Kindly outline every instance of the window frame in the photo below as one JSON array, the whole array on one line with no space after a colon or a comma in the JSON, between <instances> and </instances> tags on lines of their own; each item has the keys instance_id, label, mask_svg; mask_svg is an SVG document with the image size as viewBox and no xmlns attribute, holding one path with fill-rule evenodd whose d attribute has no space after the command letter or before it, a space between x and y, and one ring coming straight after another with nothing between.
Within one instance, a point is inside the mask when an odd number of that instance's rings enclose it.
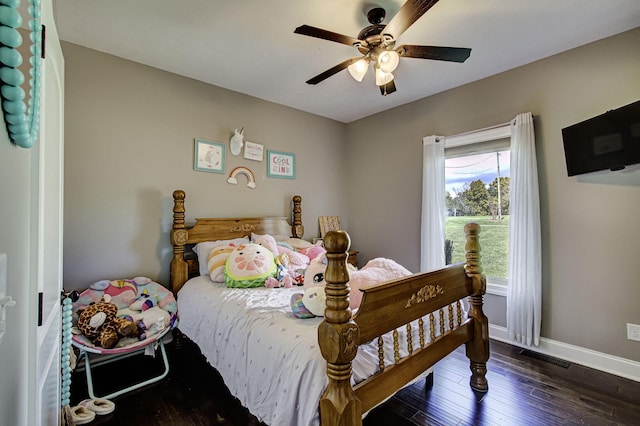
<instances>
[{"instance_id":1,"label":"window frame","mask_svg":"<svg viewBox=\"0 0 640 426\"><path fill-rule=\"evenodd\" d=\"M507 138L511 141L511 122L503 124L456 135L445 137L445 160L447 157L446 152L447 148L454 148L462 146L484 143ZM486 293L489 294L505 297L507 296L508 280L497 277L487 277L487 283ZM443 188L443 196L445 191Z\"/></svg>"}]
</instances>

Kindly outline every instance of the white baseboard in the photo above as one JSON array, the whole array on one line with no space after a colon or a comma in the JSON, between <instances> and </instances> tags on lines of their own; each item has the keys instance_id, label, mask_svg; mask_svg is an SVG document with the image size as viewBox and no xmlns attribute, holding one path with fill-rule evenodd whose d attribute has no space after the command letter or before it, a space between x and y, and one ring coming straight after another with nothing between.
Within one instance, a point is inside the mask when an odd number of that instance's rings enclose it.
<instances>
[{"instance_id":1,"label":"white baseboard","mask_svg":"<svg viewBox=\"0 0 640 426\"><path fill-rule=\"evenodd\" d=\"M489 325L489 332L490 338L558 358L622 377L640 382L640 362L626 359L580 347L560 342L545 338L540 338L540 346L529 346L510 340L506 328L494 325Z\"/></svg>"}]
</instances>

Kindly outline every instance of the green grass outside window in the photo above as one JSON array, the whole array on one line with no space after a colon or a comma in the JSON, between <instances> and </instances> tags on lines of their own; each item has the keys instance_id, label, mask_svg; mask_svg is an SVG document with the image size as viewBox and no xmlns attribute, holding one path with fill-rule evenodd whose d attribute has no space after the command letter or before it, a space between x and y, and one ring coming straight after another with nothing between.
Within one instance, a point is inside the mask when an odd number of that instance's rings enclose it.
<instances>
[{"instance_id":1,"label":"green grass outside window","mask_svg":"<svg viewBox=\"0 0 640 426\"><path fill-rule=\"evenodd\" d=\"M481 250L481 260L484 274L488 277L495 277L507 279L508 268L509 222L509 216L503 216L502 220L493 220L491 216L447 216L445 227L446 239L453 240L453 246L452 263L465 262L465 256L464 248L465 242L465 237L463 229L464 225L470 222L474 222L479 224L481 228L480 238Z\"/></svg>"}]
</instances>

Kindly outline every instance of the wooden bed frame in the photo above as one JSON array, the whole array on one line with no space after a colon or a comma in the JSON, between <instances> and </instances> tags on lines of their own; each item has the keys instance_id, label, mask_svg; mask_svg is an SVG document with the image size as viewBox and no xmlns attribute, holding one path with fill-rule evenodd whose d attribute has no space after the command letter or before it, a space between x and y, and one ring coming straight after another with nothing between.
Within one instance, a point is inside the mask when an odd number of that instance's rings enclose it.
<instances>
[{"instance_id":1,"label":"wooden bed frame","mask_svg":"<svg viewBox=\"0 0 640 426\"><path fill-rule=\"evenodd\" d=\"M469 223L465 226L466 242L466 263L453 265L436 271L418 274L364 288L361 305L354 316L350 310L347 260L350 238L345 231L331 231L323 238L328 264L325 274L327 300L324 320L317 329L320 349L327 363L328 385L319 403L321 425L362 425L362 416L464 343L471 370L470 387L479 392L487 392L486 363L489 358L488 322L482 308L486 284L480 261L479 225ZM198 274L197 257L189 254L190 247L198 242L235 238L255 233L286 234L302 239L304 231L301 220L301 196L294 196L292 225L284 217L250 218L196 219L196 223L190 227L185 224L184 191L178 190L173 193L174 203L174 218L171 239L173 250L171 265L171 288L176 294L189 278ZM389 332L393 332L395 365L385 366L382 348L379 355L380 372L355 386L350 386L352 363L360 344L374 340ZM408 357L400 358L397 330L406 327L409 337L416 326L419 334L419 342L412 342L411 336L407 340ZM466 298L470 301L466 319L462 317L461 301Z\"/></svg>"}]
</instances>

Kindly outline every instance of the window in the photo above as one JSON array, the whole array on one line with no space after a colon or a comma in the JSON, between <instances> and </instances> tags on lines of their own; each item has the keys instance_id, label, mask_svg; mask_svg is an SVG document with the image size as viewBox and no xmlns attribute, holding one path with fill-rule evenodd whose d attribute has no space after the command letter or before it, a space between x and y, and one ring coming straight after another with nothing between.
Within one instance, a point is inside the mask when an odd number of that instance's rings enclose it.
<instances>
[{"instance_id":1,"label":"window","mask_svg":"<svg viewBox=\"0 0 640 426\"><path fill-rule=\"evenodd\" d=\"M509 216L510 165L510 128L506 126L446 138L445 149L445 242L446 260L452 263L465 262L463 226L472 221L481 225L481 238L483 271L487 277L487 292L505 296L508 280Z\"/></svg>"},{"instance_id":2,"label":"window","mask_svg":"<svg viewBox=\"0 0 640 426\"><path fill-rule=\"evenodd\" d=\"M508 240L508 285L497 285L497 277L492 278L491 266L493 262L488 251L494 237L490 234L496 227L484 226L481 237L483 267L488 275L487 293L507 296L507 331L510 338L522 343L538 345L540 336L542 280L540 210L534 125L533 115L529 112L519 114L508 123L468 133L444 137L435 135L425 136L423 142L422 208L421 223L421 270L426 271L441 267L446 261L445 227L447 207L445 202L446 176L445 165L448 156L451 161L457 157L494 153L499 161L498 152L510 152L511 167L502 167L501 176L509 169L509 184L518 190L510 191L508 213L496 212L496 216L509 216ZM481 184L475 184L480 193L485 183L480 179ZM505 146L492 146L500 143L503 138ZM495 201L494 209L503 205ZM486 205L491 212L491 200Z\"/></svg>"}]
</instances>

